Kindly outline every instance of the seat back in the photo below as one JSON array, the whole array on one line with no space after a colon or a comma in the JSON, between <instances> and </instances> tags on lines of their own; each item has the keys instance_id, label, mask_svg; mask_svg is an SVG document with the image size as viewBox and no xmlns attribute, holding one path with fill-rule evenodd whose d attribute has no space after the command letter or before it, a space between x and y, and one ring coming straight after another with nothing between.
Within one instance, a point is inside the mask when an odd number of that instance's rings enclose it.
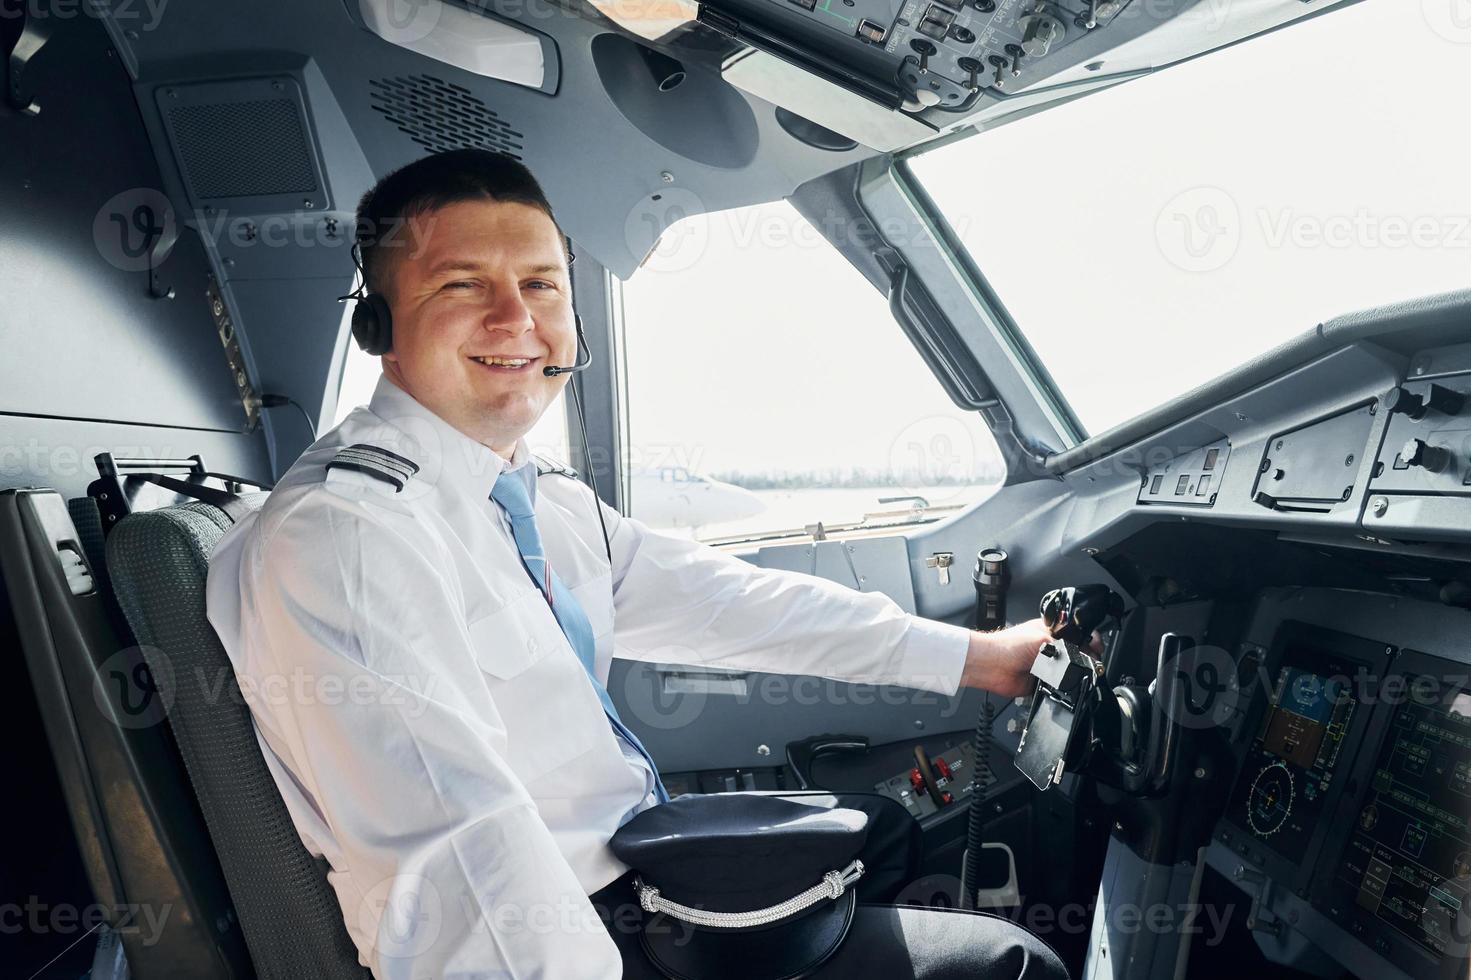
<instances>
[{"instance_id":1,"label":"seat back","mask_svg":"<svg viewBox=\"0 0 1471 980\"><path fill-rule=\"evenodd\" d=\"M105 575L96 558L101 528L95 507L77 509L86 532L80 531L55 491L26 489L0 492L0 566L47 739L94 898L109 911L110 923L121 939L133 976L147 980L176 977L249 978L253 971L223 876L139 650L110 603Z\"/></svg>"},{"instance_id":2,"label":"seat back","mask_svg":"<svg viewBox=\"0 0 1471 980\"><path fill-rule=\"evenodd\" d=\"M209 555L232 522L223 510L210 504L198 502L134 513L119 520L106 540L107 561L121 608L140 644L168 710L168 717L237 912L257 975L266 980L297 980L304 977L353 980L368 978L344 925L340 906L325 877L325 865L311 856L301 842L264 759L230 662L206 617L205 586ZM240 498L257 507L264 495Z\"/></svg>"}]
</instances>

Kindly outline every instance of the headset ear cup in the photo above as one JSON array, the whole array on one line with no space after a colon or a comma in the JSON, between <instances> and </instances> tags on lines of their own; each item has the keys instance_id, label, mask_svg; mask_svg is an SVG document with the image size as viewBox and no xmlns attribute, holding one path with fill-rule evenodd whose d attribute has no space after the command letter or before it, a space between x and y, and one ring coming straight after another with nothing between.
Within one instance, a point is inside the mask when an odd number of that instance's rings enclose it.
<instances>
[{"instance_id":1,"label":"headset ear cup","mask_svg":"<svg viewBox=\"0 0 1471 980\"><path fill-rule=\"evenodd\" d=\"M355 340L364 351L371 355L382 355L392 349L392 318L390 306L381 294L369 292L357 301L352 316L352 329Z\"/></svg>"}]
</instances>

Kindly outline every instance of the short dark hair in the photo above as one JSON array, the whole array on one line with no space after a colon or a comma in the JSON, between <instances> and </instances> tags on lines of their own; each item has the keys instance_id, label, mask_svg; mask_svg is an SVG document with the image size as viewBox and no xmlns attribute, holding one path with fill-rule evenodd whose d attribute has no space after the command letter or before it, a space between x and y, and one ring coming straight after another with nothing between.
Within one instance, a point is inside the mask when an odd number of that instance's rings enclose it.
<instances>
[{"instance_id":1,"label":"short dark hair","mask_svg":"<svg viewBox=\"0 0 1471 980\"><path fill-rule=\"evenodd\" d=\"M367 290L383 293L391 280L391 259L394 248L414 248L412 220L450 204L476 199L528 205L541 210L557 225L552 208L537 180L525 165L510 156L476 147L432 154L388 174L363 196L357 209L355 235Z\"/></svg>"}]
</instances>

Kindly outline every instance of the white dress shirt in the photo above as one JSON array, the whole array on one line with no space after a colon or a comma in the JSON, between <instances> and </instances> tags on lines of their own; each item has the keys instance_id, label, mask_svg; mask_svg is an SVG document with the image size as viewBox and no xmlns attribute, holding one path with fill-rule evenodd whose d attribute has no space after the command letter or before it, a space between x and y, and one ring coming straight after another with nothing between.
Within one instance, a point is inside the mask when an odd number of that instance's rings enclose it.
<instances>
[{"instance_id":1,"label":"white dress shirt","mask_svg":"<svg viewBox=\"0 0 1471 980\"><path fill-rule=\"evenodd\" d=\"M290 468L261 509L230 530L210 559L207 607L253 715L263 752L306 848L327 860L349 933L376 977L619 977L619 954L586 897L627 871L606 844L628 815L653 803L651 774L636 753L614 734L582 665L522 564L505 516L488 496L501 471L531 462L523 442L508 462L447 424L385 378L370 401L318 441ZM613 558L610 568L591 492L576 479L529 470L538 524L552 566L581 604L596 634L596 675L606 684L611 657L796 674L956 693L968 643L968 630L904 614L892 600L797 573L763 569L689 540L661 535L604 507ZM376 446L414 461L420 469L401 490L374 475L326 465L339 450L354 443Z\"/></svg>"}]
</instances>

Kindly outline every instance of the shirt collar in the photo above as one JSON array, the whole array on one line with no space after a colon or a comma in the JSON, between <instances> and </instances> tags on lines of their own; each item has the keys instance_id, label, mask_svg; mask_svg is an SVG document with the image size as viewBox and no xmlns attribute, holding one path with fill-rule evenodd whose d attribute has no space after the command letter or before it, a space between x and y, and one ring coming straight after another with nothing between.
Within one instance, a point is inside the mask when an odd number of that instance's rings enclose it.
<instances>
[{"instance_id":1,"label":"shirt collar","mask_svg":"<svg viewBox=\"0 0 1471 980\"><path fill-rule=\"evenodd\" d=\"M518 439L510 461L455 428L395 384L386 375L380 378L368 406L371 412L392 428L391 439L398 444L380 447L413 460L420 468L414 479L461 490L481 499L487 498L502 472L515 472L524 479L535 502L536 470L533 458L524 439Z\"/></svg>"}]
</instances>

